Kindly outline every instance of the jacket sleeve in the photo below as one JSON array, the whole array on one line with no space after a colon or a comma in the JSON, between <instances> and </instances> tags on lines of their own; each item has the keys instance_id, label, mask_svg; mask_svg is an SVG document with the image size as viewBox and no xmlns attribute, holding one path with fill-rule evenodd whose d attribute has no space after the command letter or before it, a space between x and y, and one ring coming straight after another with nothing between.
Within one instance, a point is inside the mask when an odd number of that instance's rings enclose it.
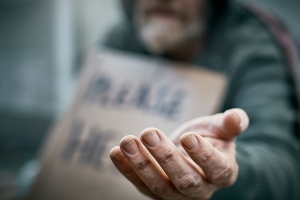
<instances>
[{"instance_id":1,"label":"jacket sleeve","mask_svg":"<svg viewBox=\"0 0 300 200\"><path fill-rule=\"evenodd\" d=\"M231 80L230 87L224 109L236 107L244 109L247 113L250 119L250 123L249 127L237 140L237 159L239 166L239 177L235 184L230 188L222 189L215 193L212 199L247 199L251 200L256 199L300 199L300 167L298 125L298 108L296 98L296 91L291 76L288 65L283 52L272 37L264 31L254 29L250 30L245 27L238 38L232 58L229 63L231 68L228 73Z\"/></svg>"}]
</instances>

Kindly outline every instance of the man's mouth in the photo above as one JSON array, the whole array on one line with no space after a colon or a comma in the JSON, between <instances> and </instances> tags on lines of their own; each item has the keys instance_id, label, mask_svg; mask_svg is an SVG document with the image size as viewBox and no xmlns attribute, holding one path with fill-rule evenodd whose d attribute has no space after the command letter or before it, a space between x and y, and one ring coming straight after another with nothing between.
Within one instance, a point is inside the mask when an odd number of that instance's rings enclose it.
<instances>
[{"instance_id":1,"label":"man's mouth","mask_svg":"<svg viewBox=\"0 0 300 200\"><path fill-rule=\"evenodd\" d=\"M172 21L177 20L175 21L182 20L182 19L181 15L173 10L164 8L155 8L148 10L147 15L148 18L155 18L159 20L168 21Z\"/></svg>"}]
</instances>

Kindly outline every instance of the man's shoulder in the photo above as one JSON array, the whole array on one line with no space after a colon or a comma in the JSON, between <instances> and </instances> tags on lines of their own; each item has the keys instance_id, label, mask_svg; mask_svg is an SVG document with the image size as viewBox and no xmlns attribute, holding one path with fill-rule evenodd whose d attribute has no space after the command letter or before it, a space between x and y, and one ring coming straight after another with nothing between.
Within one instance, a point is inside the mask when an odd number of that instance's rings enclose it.
<instances>
[{"instance_id":1,"label":"man's shoulder","mask_svg":"<svg viewBox=\"0 0 300 200\"><path fill-rule=\"evenodd\" d=\"M235 71L237 67L242 67L241 62L245 62L252 59L254 55L263 54L267 52L268 56L274 56L283 58L281 47L268 26L257 16L243 4L237 3L232 3L228 9L228 10L218 17L209 30L208 38L209 38L207 51L204 59L202 55L198 56L205 61L202 62L210 68L225 72L229 70L231 71ZM214 62L215 58L218 58L219 62Z\"/></svg>"},{"instance_id":2,"label":"man's shoulder","mask_svg":"<svg viewBox=\"0 0 300 200\"><path fill-rule=\"evenodd\" d=\"M263 57L268 58L272 57L281 62L286 59L283 48L279 41L279 38L277 38L269 24L254 11L246 4L240 4L236 7L234 15L231 20L227 28L225 37L227 41L227 45L229 45L232 47L231 58L236 61L236 58L248 58Z\"/></svg>"},{"instance_id":3,"label":"man's shoulder","mask_svg":"<svg viewBox=\"0 0 300 200\"><path fill-rule=\"evenodd\" d=\"M267 42L265 41L271 42L268 44L273 44L277 46L278 42L271 30L271 27L254 11L250 5L251 4L238 4L235 9L235 13L234 13L229 26L228 29L228 37L232 40L230 41L240 43L251 42L252 45L254 43L252 42L259 43L263 41Z\"/></svg>"}]
</instances>

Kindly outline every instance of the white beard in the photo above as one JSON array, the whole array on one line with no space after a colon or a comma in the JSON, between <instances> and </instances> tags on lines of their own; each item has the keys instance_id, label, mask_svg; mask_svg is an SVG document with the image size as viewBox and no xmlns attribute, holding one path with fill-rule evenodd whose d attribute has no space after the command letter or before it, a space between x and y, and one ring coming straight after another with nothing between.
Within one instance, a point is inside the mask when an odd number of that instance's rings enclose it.
<instances>
[{"instance_id":1,"label":"white beard","mask_svg":"<svg viewBox=\"0 0 300 200\"><path fill-rule=\"evenodd\" d=\"M141 40L146 46L150 52L157 54L162 54L179 47L184 44L192 40L192 39L200 37L204 32L206 28L205 23L200 20L195 21L185 25L178 23L168 23L155 19L151 19L146 22L139 17L136 20L139 36Z\"/></svg>"}]
</instances>

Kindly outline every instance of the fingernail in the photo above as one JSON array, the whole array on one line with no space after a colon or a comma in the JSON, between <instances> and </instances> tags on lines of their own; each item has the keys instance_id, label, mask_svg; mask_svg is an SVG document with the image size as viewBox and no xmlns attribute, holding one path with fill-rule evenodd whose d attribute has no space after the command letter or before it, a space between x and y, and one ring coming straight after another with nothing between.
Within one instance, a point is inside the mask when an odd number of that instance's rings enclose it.
<instances>
[{"instance_id":1,"label":"fingernail","mask_svg":"<svg viewBox=\"0 0 300 200\"><path fill-rule=\"evenodd\" d=\"M119 147L116 147L112 148L110 152L110 156L116 160L119 161L123 160L124 155L123 154L123 153L119 151Z\"/></svg>"},{"instance_id":2,"label":"fingernail","mask_svg":"<svg viewBox=\"0 0 300 200\"><path fill-rule=\"evenodd\" d=\"M184 145L187 149L191 150L197 147L199 143L198 142L197 138L193 135L192 135L190 136L189 136L182 141Z\"/></svg>"},{"instance_id":3,"label":"fingernail","mask_svg":"<svg viewBox=\"0 0 300 200\"><path fill-rule=\"evenodd\" d=\"M129 154L133 155L138 152L138 148L139 149L135 140L132 140L132 141L124 145L123 144L123 149Z\"/></svg>"},{"instance_id":4,"label":"fingernail","mask_svg":"<svg viewBox=\"0 0 300 200\"><path fill-rule=\"evenodd\" d=\"M151 147L155 147L159 145L160 141L160 139L156 131L154 131L149 133L143 137L143 141L149 146Z\"/></svg>"},{"instance_id":5,"label":"fingernail","mask_svg":"<svg viewBox=\"0 0 300 200\"><path fill-rule=\"evenodd\" d=\"M122 161L124 156L123 155L122 153L119 154L113 158L116 159L118 161Z\"/></svg>"}]
</instances>

